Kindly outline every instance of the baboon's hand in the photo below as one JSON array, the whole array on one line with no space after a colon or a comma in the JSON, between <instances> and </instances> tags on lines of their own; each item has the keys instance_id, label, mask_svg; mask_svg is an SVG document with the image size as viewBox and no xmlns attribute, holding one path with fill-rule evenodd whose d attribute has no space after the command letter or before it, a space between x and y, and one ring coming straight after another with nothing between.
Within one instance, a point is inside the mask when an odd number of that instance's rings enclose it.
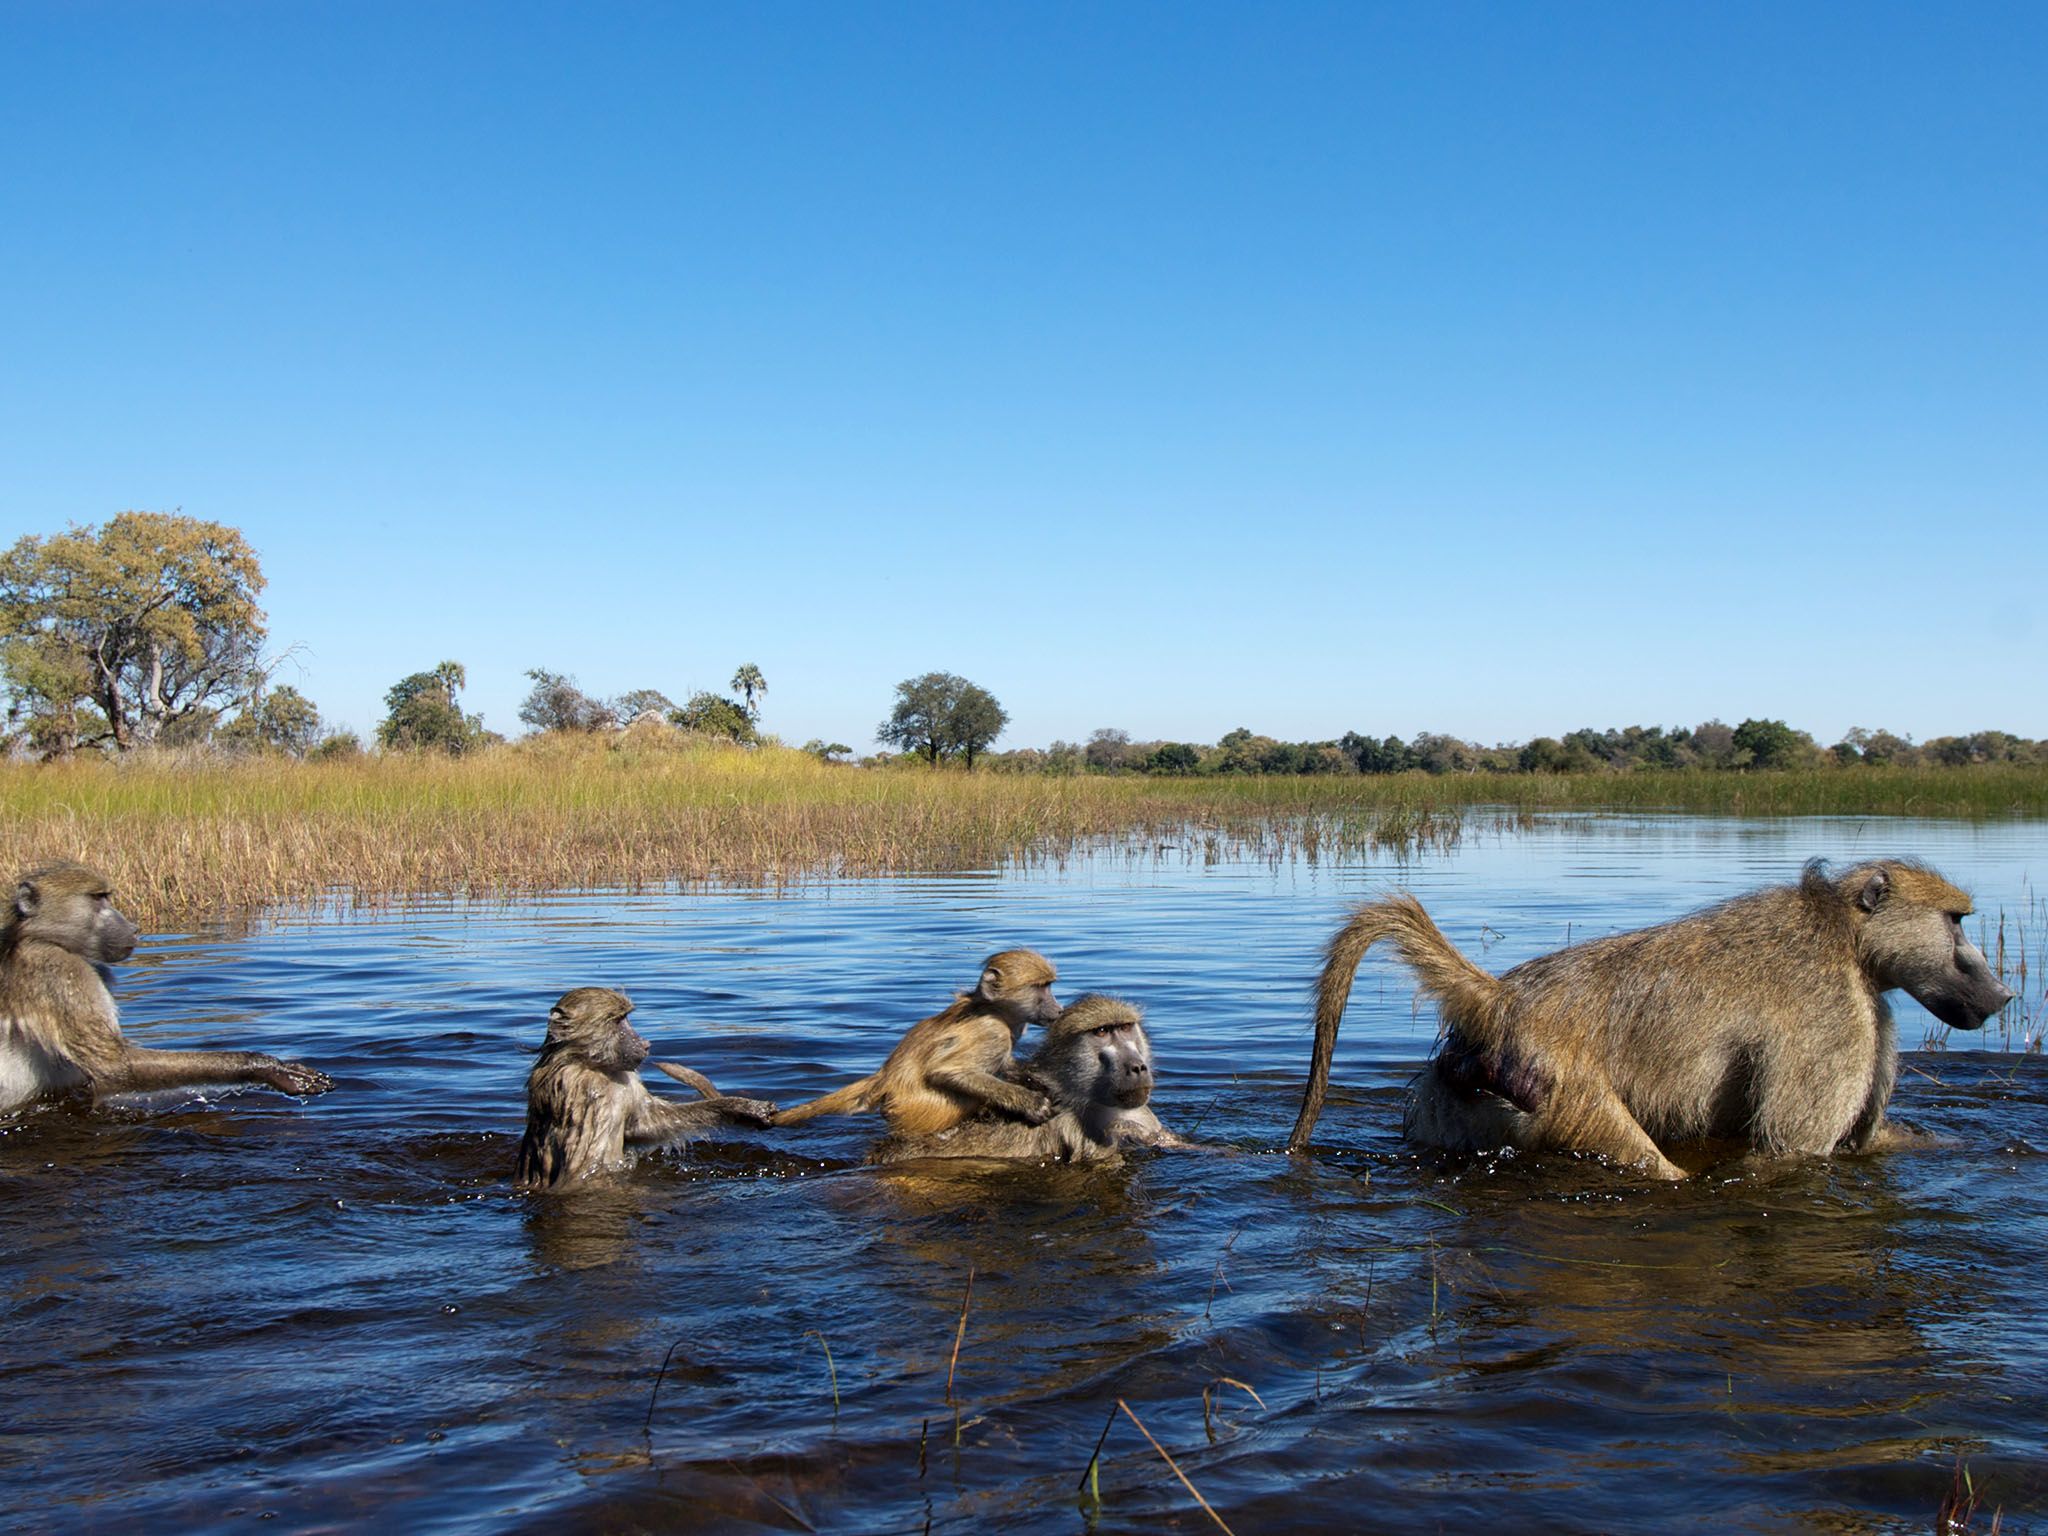
<instances>
[{"instance_id":1,"label":"baboon's hand","mask_svg":"<svg viewBox=\"0 0 2048 1536\"><path fill-rule=\"evenodd\" d=\"M710 1101L725 1118L759 1126L771 1125L778 1108L773 1102L741 1097L720 1097Z\"/></svg>"},{"instance_id":2,"label":"baboon's hand","mask_svg":"<svg viewBox=\"0 0 2048 1536\"><path fill-rule=\"evenodd\" d=\"M309 1096L326 1092L333 1087L333 1080L324 1073L299 1063L271 1059L260 1069L263 1082L281 1092L295 1096Z\"/></svg>"},{"instance_id":3,"label":"baboon's hand","mask_svg":"<svg viewBox=\"0 0 2048 1536\"><path fill-rule=\"evenodd\" d=\"M1040 1094L1024 1108L1023 1117L1027 1123L1035 1126L1044 1124L1056 1115L1057 1107L1048 1096Z\"/></svg>"}]
</instances>

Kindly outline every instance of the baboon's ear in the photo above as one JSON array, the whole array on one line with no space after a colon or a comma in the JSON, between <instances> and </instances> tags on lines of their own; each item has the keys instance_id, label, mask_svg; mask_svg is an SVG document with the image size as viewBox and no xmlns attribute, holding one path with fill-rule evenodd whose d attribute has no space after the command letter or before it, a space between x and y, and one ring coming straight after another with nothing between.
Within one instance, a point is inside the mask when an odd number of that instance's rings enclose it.
<instances>
[{"instance_id":1,"label":"baboon's ear","mask_svg":"<svg viewBox=\"0 0 2048 1536\"><path fill-rule=\"evenodd\" d=\"M566 1022L567 1018L566 1011L557 1004L550 1009L548 1017L549 1025L551 1029Z\"/></svg>"},{"instance_id":2,"label":"baboon's ear","mask_svg":"<svg viewBox=\"0 0 2048 1536\"><path fill-rule=\"evenodd\" d=\"M1871 874L1857 894L1856 903L1865 913L1874 912L1889 893L1891 883L1888 874L1880 868Z\"/></svg>"},{"instance_id":3,"label":"baboon's ear","mask_svg":"<svg viewBox=\"0 0 2048 1536\"><path fill-rule=\"evenodd\" d=\"M981 974L978 984L978 990L984 994L991 994L1000 988L1001 980L999 971L993 966L987 966Z\"/></svg>"},{"instance_id":4,"label":"baboon's ear","mask_svg":"<svg viewBox=\"0 0 2048 1536\"><path fill-rule=\"evenodd\" d=\"M34 915L40 904L40 894L35 882L25 879L18 884L14 899L15 912L21 917L26 918Z\"/></svg>"}]
</instances>

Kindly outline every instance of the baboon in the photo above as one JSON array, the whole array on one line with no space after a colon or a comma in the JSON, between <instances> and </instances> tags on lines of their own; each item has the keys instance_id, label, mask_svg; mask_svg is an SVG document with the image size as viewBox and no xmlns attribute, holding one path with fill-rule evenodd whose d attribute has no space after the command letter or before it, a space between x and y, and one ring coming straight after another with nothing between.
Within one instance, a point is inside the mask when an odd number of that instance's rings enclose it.
<instances>
[{"instance_id":1,"label":"baboon","mask_svg":"<svg viewBox=\"0 0 2048 1536\"><path fill-rule=\"evenodd\" d=\"M1313 1066L1289 1150L1304 1147L1324 1102L1332 1053L1355 971L1372 944L1387 938L1437 1003L1443 1024L1440 1050L1411 1085L1403 1130L1415 1141L1457 1151L1512 1147L1590 1152L1673 1181L1686 1176L1661 1147L1710 1138L1740 1142L1773 1156L1863 1152L1903 1138L1883 1118L1898 1067L1895 1026L1884 992L1905 989L1948 1026L1976 1030L2012 998L1960 927L1971 898L1925 865L1889 858L1833 873L1819 859L1806 865L1798 883L1754 892L1673 922L1574 946L1493 976L1473 965L1447 941L1414 898L1405 893L1363 905L1330 942L1319 986Z\"/></svg>"},{"instance_id":2,"label":"baboon","mask_svg":"<svg viewBox=\"0 0 2048 1536\"><path fill-rule=\"evenodd\" d=\"M78 863L60 861L23 874L0 928L0 1113L41 1097L83 1090L95 1101L119 1093L211 1084L260 1084L290 1095L314 1095L333 1087L330 1078L315 1069L257 1052L153 1049L136 1046L123 1037L110 987L110 966L131 956L138 931L112 903L110 882L96 871Z\"/></svg>"},{"instance_id":3,"label":"baboon","mask_svg":"<svg viewBox=\"0 0 2048 1536\"><path fill-rule=\"evenodd\" d=\"M1089 993L1075 1000L1045 1030L1039 1049L1014 1069L1017 1078L1045 1092L1058 1112L1040 1125L984 1113L934 1135L892 1135L877 1146L868 1160L883 1163L923 1158L981 1158L1092 1161L1111 1156L1126 1145L1178 1148L1194 1145L1166 1130L1149 1104L1153 1083L1150 1048L1139 1008L1116 998Z\"/></svg>"},{"instance_id":4,"label":"baboon","mask_svg":"<svg viewBox=\"0 0 2048 1536\"><path fill-rule=\"evenodd\" d=\"M627 1020L633 1005L623 994L603 987L580 987L565 993L550 1010L546 1035L528 1079L528 1122L518 1153L515 1178L520 1191L537 1191L628 1166L627 1148L653 1147L682 1140L723 1120L758 1126L769 1125L775 1106L762 1100L721 1096L707 1078L687 1068L656 1062L660 1071L699 1090L700 1102L681 1103L655 1098L637 1072L652 1048Z\"/></svg>"},{"instance_id":5,"label":"baboon","mask_svg":"<svg viewBox=\"0 0 2048 1536\"><path fill-rule=\"evenodd\" d=\"M778 1112L777 1126L799 1124L820 1115L881 1111L897 1135L935 1135L988 1108L1037 1126L1052 1117L1055 1108L1043 1091L1013 1081L1014 1047L1029 1023L1051 1024L1062 1012L1051 991L1057 973L1050 962L1034 951L1019 949L994 954L985 962L975 989L959 996L949 1008L912 1026L877 1072L822 1097Z\"/></svg>"}]
</instances>

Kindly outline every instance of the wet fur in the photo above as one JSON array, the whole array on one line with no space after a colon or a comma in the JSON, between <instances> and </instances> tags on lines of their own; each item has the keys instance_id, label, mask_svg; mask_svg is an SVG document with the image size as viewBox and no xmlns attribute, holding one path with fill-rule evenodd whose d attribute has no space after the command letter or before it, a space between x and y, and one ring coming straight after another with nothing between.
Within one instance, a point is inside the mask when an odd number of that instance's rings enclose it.
<instances>
[{"instance_id":1,"label":"wet fur","mask_svg":"<svg viewBox=\"0 0 2048 1536\"><path fill-rule=\"evenodd\" d=\"M551 1011L547 1035L527 1080L528 1118L515 1166L515 1185L526 1192L545 1191L631 1166L633 1151L683 1141L724 1121L758 1126L768 1124L775 1106L760 1100L720 1096L707 1078L684 1067L657 1062L662 1072L697 1089L704 1097L692 1104L656 1098L638 1074L650 1047L626 1020L633 1006L624 995L606 988L578 988L566 993Z\"/></svg>"},{"instance_id":2,"label":"wet fur","mask_svg":"<svg viewBox=\"0 0 2048 1536\"><path fill-rule=\"evenodd\" d=\"M325 1092L332 1081L317 1070L254 1051L153 1050L130 1043L121 1031L106 967L129 958L137 932L112 903L109 882L94 870L73 862L34 869L21 877L0 932L0 1114L41 1098L83 1093L95 1101L112 1094L214 1084L261 1084L295 1096Z\"/></svg>"}]
</instances>

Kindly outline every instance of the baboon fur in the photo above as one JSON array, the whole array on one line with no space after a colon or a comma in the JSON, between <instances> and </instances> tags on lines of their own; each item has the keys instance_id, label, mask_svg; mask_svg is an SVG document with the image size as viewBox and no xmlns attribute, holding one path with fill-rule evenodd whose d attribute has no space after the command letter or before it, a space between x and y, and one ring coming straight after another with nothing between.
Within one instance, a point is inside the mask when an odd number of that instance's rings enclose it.
<instances>
[{"instance_id":1,"label":"baboon fur","mask_svg":"<svg viewBox=\"0 0 2048 1536\"><path fill-rule=\"evenodd\" d=\"M627 1021L633 1005L622 993L604 987L581 987L565 993L551 1009L545 1038L527 1082L528 1118L514 1173L519 1190L542 1191L630 1166L629 1148L649 1148L683 1140L722 1121L761 1126L769 1124L775 1106L759 1099L720 1096L708 1078L685 1067L656 1062L657 1069L704 1095L697 1103L680 1103L656 1098L638 1074L652 1047Z\"/></svg>"},{"instance_id":2,"label":"baboon fur","mask_svg":"<svg viewBox=\"0 0 2048 1536\"><path fill-rule=\"evenodd\" d=\"M926 1158L976 1158L1082 1162L1112 1157L1124 1146L1184 1147L1190 1145L1164 1128L1149 1103L1153 1085L1151 1052L1140 1009L1120 999L1090 993L1074 1000L1045 1030L1038 1049L1015 1069L1020 1079L1041 1089L1056 1107L1052 1119L1035 1125L986 1113L931 1136L889 1136L870 1153L870 1162L886 1163Z\"/></svg>"},{"instance_id":3,"label":"baboon fur","mask_svg":"<svg viewBox=\"0 0 2048 1536\"><path fill-rule=\"evenodd\" d=\"M934 1136L989 1108L1036 1126L1055 1112L1045 1093L1014 1081L1014 1047L1028 1024L1050 1024L1061 1015L1050 988L1057 978L1052 963L1032 950L1016 949L994 954L985 962L976 986L940 1013L917 1023L908 1031L877 1072L822 1097L781 1111L774 1121L779 1126L799 1124L821 1115L881 1111L894 1134L907 1136Z\"/></svg>"},{"instance_id":4,"label":"baboon fur","mask_svg":"<svg viewBox=\"0 0 2048 1536\"><path fill-rule=\"evenodd\" d=\"M123 1035L109 984L111 965L127 959L134 949L138 931L112 903L110 881L86 865L61 861L23 874L0 927L0 1114L40 1098L82 1091L95 1101L117 1093L217 1084L263 1085L291 1095L314 1095L332 1087L331 1079L314 1069L258 1052L149 1049L132 1044Z\"/></svg>"},{"instance_id":5,"label":"baboon fur","mask_svg":"<svg viewBox=\"0 0 2048 1536\"><path fill-rule=\"evenodd\" d=\"M1832 874L1820 860L1809 863L1797 883L1751 893L1670 923L1573 946L1493 977L1460 955L1407 893L1364 905L1332 939L1319 985L1314 1060L1290 1150L1305 1147L1324 1100L1338 1027L1357 967L1372 944L1388 939L1439 1007L1443 1029L1438 1055L1411 1083L1404 1130L1416 1142L1462 1152L1508 1147L1589 1152L1669 1180L1686 1177L1661 1147L1698 1139L1732 1139L1774 1156L1870 1151L1889 1140L1884 1114L1898 1068L1895 1026L1884 992L1902 987L1954 1028L1977 1029L2012 997L1960 929L1971 899L1929 867L1891 858Z\"/></svg>"}]
</instances>

